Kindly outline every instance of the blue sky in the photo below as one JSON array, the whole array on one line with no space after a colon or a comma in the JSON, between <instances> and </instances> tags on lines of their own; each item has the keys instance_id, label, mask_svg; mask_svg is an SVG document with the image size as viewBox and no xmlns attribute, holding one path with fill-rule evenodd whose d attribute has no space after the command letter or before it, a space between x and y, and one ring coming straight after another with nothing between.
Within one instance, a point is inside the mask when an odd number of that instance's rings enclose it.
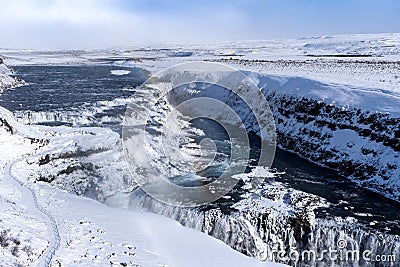
<instances>
[{"instance_id":1,"label":"blue sky","mask_svg":"<svg viewBox=\"0 0 400 267\"><path fill-rule=\"evenodd\" d=\"M56 49L91 48L158 43L209 43L255 39L278 39L350 33L400 32L400 1L394 0L245 0L227 0L221 1L199 0L69 0L0 0L0 47L17 48L45 48Z\"/></svg>"}]
</instances>

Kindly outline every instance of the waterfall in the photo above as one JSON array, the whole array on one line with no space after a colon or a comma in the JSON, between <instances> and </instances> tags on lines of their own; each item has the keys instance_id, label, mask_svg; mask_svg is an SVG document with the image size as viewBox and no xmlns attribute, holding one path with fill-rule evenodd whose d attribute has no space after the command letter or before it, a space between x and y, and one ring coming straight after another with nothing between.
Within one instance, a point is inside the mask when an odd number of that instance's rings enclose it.
<instances>
[{"instance_id":1,"label":"waterfall","mask_svg":"<svg viewBox=\"0 0 400 267\"><path fill-rule=\"evenodd\" d=\"M138 190L131 195L129 208L151 212L166 216L179 222L184 226L199 230L222 241L234 249L249 256L255 257L261 260L275 261L296 266L395 266L395 262L367 262L362 257L362 253L366 250L370 251L369 258L375 257L375 255L394 255L398 260L400 256L400 236L385 234L375 230L369 230L357 223L337 218L331 219L308 219L307 216L302 217L284 216L273 212L269 213L260 213L252 211L232 211L226 214L219 207L185 208L167 205L158 201ZM328 255L323 252L330 250L336 250L338 259L334 260ZM307 258L310 251L315 252L315 258ZM338 247L340 241L346 245L343 249ZM286 256L277 258L278 251ZM295 253L299 253L298 258L292 257ZM354 251L354 261L352 256Z\"/></svg>"},{"instance_id":2,"label":"waterfall","mask_svg":"<svg viewBox=\"0 0 400 267\"><path fill-rule=\"evenodd\" d=\"M18 121L25 124L50 124L54 125L61 124L65 124L71 126L100 126L107 125L108 128L110 124L116 124L120 125L122 122L126 106L132 99L127 98L117 98L110 101L98 101L83 108L72 108L68 110L38 111L15 111L14 114Z\"/></svg>"}]
</instances>

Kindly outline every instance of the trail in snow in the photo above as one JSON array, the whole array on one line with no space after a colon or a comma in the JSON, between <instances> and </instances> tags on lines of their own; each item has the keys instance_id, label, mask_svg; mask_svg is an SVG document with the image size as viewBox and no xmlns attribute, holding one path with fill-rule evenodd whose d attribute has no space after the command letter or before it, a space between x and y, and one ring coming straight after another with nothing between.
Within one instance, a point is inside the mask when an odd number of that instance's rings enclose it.
<instances>
[{"instance_id":1,"label":"trail in snow","mask_svg":"<svg viewBox=\"0 0 400 267\"><path fill-rule=\"evenodd\" d=\"M56 251L59 247L60 243L60 237L58 227L56 222L53 216L45 209L39 204L35 190L25 185L14 176L11 171L13 166L24 158L10 161L5 167L4 178L9 180L21 193L23 203L25 204L27 209L33 212L35 211L40 216L45 220L47 227L48 235L50 239L50 243L48 247L44 253L38 258L35 265L38 266L50 266L51 261Z\"/></svg>"}]
</instances>

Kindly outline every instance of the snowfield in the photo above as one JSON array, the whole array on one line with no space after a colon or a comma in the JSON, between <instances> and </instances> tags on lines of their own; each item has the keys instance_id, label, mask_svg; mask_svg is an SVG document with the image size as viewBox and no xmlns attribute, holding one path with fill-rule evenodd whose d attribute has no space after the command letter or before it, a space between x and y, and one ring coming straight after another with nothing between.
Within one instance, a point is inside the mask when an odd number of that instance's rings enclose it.
<instances>
[{"instance_id":1,"label":"snowfield","mask_svg":"<svg viewBox=\"0 0 400 267\"><path fill-rule=\"evenodd\" d=\"M203 45L152 45L136 47L121 47L110 49L53 51L0 49L0 53L3 57L6 64L11 65L72 64L103 63L112 62L116 65L140 66L153 71L158 71L166 67L183 62L201 60L208 60L231 64L237 68L250 70L267 74L303 77L331 84L348 85L364 88L371 88L400 93L399 87L400 83L399 67L400 53L400 33L386 33L384 34L359 34L313 37L297 39L273 40L259 40Z\"/></svg>"}]
</instances>

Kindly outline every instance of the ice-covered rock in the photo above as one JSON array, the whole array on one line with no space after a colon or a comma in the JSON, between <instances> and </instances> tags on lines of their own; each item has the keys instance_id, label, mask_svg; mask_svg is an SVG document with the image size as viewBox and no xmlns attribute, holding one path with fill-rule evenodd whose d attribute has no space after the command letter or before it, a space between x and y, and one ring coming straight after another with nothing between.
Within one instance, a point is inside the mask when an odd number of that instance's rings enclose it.
<instances>
[{"instance_id":1,"label":"ice-covered rock","mask_svg":"<svg viewBox=\"0 0 400 267\"><path fill-rule=\"evenodd\" d=\"M314 162L337 170L357 183L362 186L398 201L400 200L400 166L399 162L400 152L400 100L397 96L383 93L379 91L354 88L345 86L325 84L304 78L294 77L279 77L250 73L268 100L274 115L278 139L277 144L284 149L291 151Z\"/></svg>"},{"instance_id":2,"label":"ice-covered rock","mask_svg":"<svg viewBox=\"0 0 400 267\"><path fill-rule=\"evenodd\" d=\"M262 260L281 262L294 266L306 264L310 266L371 266L362 258L346 261L342 259L332 259L322 251L335 250L344 254L348 251L356 250L358 254L369 250L372 256L379 255L400 255L400 239L398 235L385 234L362 227L354 218L343 219L339 218L329 219L315 218L315 212L318 208L329 205L325 200L311 194L291 189L280 183L271 181L265 183L256 194L243 195L243 199L233 205L217 204L200 208L185 208L167 205L157 201L142 192L137 191L129 196L128 207L164 215L173 219L185 226L197 229L221 240L236 250ZM301 255L305 251L315 253L317 258L295 257L290 253L297 253ZM120 205L123 196L119 195L107 200L112 205ZM342 242L345 240L346 248L338 248L338 242Z\"/></svg>"},{"instance_id":3,"label":"ice-covered rock","mask_svg":"<svg viewBox=\"0 0 400 267\"><path fill-rule=\"evenodd\" d=\"M25 85L25 82L21 79L17 77L13 77L9 76L14 72L11 68L7 66L3 63L3 60L0 56L0 93L1 93L5 90L20 86Z\"/></svg>"}]
</instances>

